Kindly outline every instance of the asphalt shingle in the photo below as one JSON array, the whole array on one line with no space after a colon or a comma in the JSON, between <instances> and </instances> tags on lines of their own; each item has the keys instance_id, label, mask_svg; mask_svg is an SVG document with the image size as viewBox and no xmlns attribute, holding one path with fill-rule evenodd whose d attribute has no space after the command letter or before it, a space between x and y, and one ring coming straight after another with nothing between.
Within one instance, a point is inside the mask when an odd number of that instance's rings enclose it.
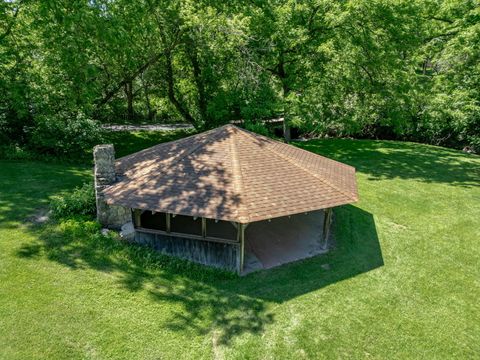
<instances>
[{"instance_id":1,"label":"asphalt shingle","mask_svg":"<svg viewBox=\"0 0 480 360\"><path fill-rule=\"evenodd\" d=\"M357 186L353 167L272 139L250 132L232 125L226 125L221 127L176 141L160 144L117 160L116 167L118 181L104 190L107 203L133 208L246 223L352 203L358 200Z\"/></svg>"}]
</instances>

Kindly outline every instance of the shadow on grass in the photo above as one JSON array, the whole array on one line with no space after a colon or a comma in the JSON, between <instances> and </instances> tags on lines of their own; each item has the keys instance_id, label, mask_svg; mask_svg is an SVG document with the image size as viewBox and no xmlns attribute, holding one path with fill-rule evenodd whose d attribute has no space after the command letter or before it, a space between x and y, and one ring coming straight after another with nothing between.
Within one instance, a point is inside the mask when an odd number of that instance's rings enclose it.
<instances>
[{"instance_id":1,"label":"shadow on grass","mask_svg":"<svg viewBox=\"0 0 480 360\"><path fill-rule=\"evenodd\" d=\"M91 174L86 167L76 167L71 165L48 163L48 164L36 161L6 161L2 160L0 163L0 228L17 228L26 218L34 215L39 209L48 207L49 201L49 196L70 190L88 180L91 179Z\"/></svg>"},{"instance_id":2,"label":"shadow on grass","mask_svg":"<svg viewBox=\"0 0 480 360\"><path fill-rule=\"evenodd\" d=\"M38 240L34 243L24 244L16 254L20 257L30 259L42 256L73 269L90 269L112 273L123 288L131 292L146 292L152 300L176 309L180 306L180 311L172 310L171 318L165 325L168 329L176 331L192 331L199 334L212 333L218 344L229 344L235 337L244 333L261 333L267 325L275 321L273 314L268 310L271 303L280 303L368 271L383 265L383 261L373 216L357 207L345 206L336 209L335 224L336 247L328 254L283 266L279 268L252 274L241 278L158 254L148 248L122 243L112 237L101 236L98 232L98 226L94 222L71 220L55 225L30 228Z\"/></svg>"},{"instance_id":3,"label":"shadow on grass","mask_svg":"<svg viewBox=\"0 0 480 360\"><path fill-rule=\"evenodd\" d=\"M271 304L278 304L369 271L383 265L383 261L373 216L356 206L345 206L335 209L335 228L336 247L328 254L239 278L161 255L149 249L122 243L111 237L100 236L97 223L77 219L43 226L30 226L29 231L35 236L36 241L23 244L16 255L25 259L46 258L74 270L89 269L109 273L126 291L146 294L150 299L172 309L171 318L163 325L174 331L190 331L201 334L213 333L218 343L227 344L238 335L245 333L261 333L267 325L276 321L270 310ZM19 173L14 165L3 181L2 199L8 199L8 209L1 214L10 218L19 218L18 207L20 207L23 218L54 190L59 191L77 184L80 178L70 170L48 166L40 169L26 166L23 173ZM345 144L337 147L312 149L317 152L343 160L375 176L381 176L373 171L377 170L374 145ZM26 200L15 208L14 197ZM15 196L7 197L9 188L16 188ZM137 145L128 143L125 147L129 152ZM417 169L419 173L415 176L427 176L426 171ZM382 172L383 176L390 175L384 165ZM145 147L143 140L136 144ZM359 145L360 151L355 151L355 145ZM401 157L393 161L402 162ZM125 140L119 139L117 144ZM26 184L25 179L32 182Z\"/></svg>"},{"instance_id":4,"label":"shadow on grass","mask_svg":"<svg viewBox=\"0 0 480 360\"><path fill-rule=\"evenodd\" d=\"M415 143L392 141L353 140L345 139L330 139L328 140L314 140L303 143L297 143L297 146L313 152L322 155L341 161L356 167L357 171L368 174L370 180L395 179L393 178L410 179L431 183L442 183L459 186L468 187L480 186L480 156L462 153L461 151Z\"/></svg>"},{"instance_id":5,"label":"shadow on grass","mask_svg":"<svg viewBox=\"0 0 480 360\"><path fill-rule=\"evenodd\" d=\"M44 257L73 269L91 269L114 274L113 278L128 292L144 292L154 301L166 306L172 305L171 319L165 322L165 326L176 331L191 331L202 334L212 333L219 343L227 344L238 335L245 333L260 333L275 320L269 306L284 302L296 297L354 277L382 266L383 260L373 215L355 206L345 206L335 209L335 232L336 246L330 253L270 270L251 274L243 278L229 277L221 273L159 255L148 249L121 243L114 239L98 235L98 229L87 222L78 222L40 227L33 227L29 230L36 235L37 241L23 245L17 255L26 259ZM360 172L368 175L372 180L397 178L467 187L479 186L479 157L469 156L457 151L408 143L380 141L327 140L298 144L303 148L353 165ZM36 207L36 199L44 198L44 194L37 192L48 186L49 173L31 187L21 184L22 193L2 198L7 199L7 214L9 218L16 216L14 196L29 200L21 206L22 211ZM4 189L17 186L26 174L16 176L16 169L12 169L13 174L8 181L3 183ZM133 148L135 144L129 144L127 148Z\"/></svg>"}]
</instances>

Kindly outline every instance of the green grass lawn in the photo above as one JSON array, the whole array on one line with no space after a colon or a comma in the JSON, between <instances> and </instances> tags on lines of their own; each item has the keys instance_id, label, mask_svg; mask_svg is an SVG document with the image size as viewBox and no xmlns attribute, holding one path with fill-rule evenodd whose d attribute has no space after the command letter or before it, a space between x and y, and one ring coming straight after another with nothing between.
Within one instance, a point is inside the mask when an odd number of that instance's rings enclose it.
<instances>
[{"instance_id":1,"label":"green grass lawn","mask_svg":"<svg viewBox=\"0 0 480 360\"><path fill-rule=\"evenodd\" d=\"M325 140L298 144L306 149L356 166L361 202L336 209L334 227L337 247L329 254L240 278L230 278L179 266L158 264L145 249L125 246L110 238L99 236L94 222L68 221L60 224L34 225L28 220L38 209L46 206L49 197L69 190L90 178L91 168L53 163L0 161L0 359L56 358L125 359L246 358L250 359L353 358L479 358L480 351L480 158L453 150L410 143L383 141ZM156 133L127 135L123 133L112 136L119 155L172 137Z\"/></svg>"}]
</instances>

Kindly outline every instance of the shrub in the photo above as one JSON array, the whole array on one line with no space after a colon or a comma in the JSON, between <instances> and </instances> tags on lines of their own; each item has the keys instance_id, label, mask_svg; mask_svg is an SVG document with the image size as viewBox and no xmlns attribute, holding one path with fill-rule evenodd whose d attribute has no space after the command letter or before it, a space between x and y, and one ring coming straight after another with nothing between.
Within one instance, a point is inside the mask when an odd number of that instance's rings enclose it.
<instances>
[{"instance_id":1,"label":"shrub","mask_svg":"<svg viewBox=\"0 0 480 360\"><path fill-rule=\"evenodd\" d=\"M110 231L105 234L101 233L101 226L98 222L86 219L82 216L76 215L48 225L43 228L45 243L49 258L70 264L74 262L77 267L84 263L94 267L111 268L129 272L134 281L144 281L147 271L165 271L180 276L187 276L192 279L201 280L221 280L234 278L238 275L228 271L204 266L171 256L165 255L150 247L137 244L131 244L121 240L116 232Z\"/></svg>"},{"instance_id":2,"label":"shrub","mask_svg":"<svg viewBox=\"0 0 480 360\"><path fill-rule=\"evenodd\" d=\"M34 158L31 153L27 150L17 145L13 144L1 144L0 147L0 157L1 159L12 160L30 160L34 159Z\"/></svg>"},{"instance_id":3,"label":"shrub","mask_svg":"<svg viewBox=\"0 0 480 360\"><path fill-rule=\"evenodd\" d=\"M95 121L87 117L81 112L74 114L66 112L50 116L38 116L35 120L35 125L31 133L30 140L30 147L42 154L50 154L62 156L68 155L71 156L82 156L86 150L91 150L92 147L100 142L102 138L102 130L100 125Z\"/></svg>"},{"instance_id":4,"label":"shrub","mask_svg":"<svg viewBox=\"0 0 480 360\"><path fill-rule=\"evenodd\" d=\"M268 128L264 123L258 122L246 121L244 125L245 129L255 133L269 137L272 136L272 135Z\"/></svg>"},{"instance_id":5,"label":"shrub","mask_svg":"<svg viewBox=\"0 0 480 360\"><path fill-rule=\"evenodd\" d=\"M77 215L93 217L96 212L96 208L94 187L92 183L84 183L81 187L77 187L73 192L60 196L53 197L50 203L50 209L54 218L65 218L75 216Z\"/></svg>"}]
</instances>

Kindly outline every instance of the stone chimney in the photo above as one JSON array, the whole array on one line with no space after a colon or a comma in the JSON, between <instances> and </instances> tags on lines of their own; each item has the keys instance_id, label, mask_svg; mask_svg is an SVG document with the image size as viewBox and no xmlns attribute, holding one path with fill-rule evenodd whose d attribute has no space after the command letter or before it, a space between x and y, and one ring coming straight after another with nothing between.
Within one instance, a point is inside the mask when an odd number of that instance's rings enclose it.
<instances>
[{"instance_id":1,"label":"stone chimney","mask_svg":"<svg viewBox=\"0 0 480 360\"><path fill-rule=\"evenodd\" d=\"M108 205L105 201L103 191L106 187L112 184L116 181L115 166L115 156L113 144L107 144L105 145L99 145L95 146L93 151L95 167L94 169L95 187L97 214L97 219L103 226L114 229L119 229L126 223L131 222L131 210L122 206L114 205Z\"/></svg>"}]
</instances>

